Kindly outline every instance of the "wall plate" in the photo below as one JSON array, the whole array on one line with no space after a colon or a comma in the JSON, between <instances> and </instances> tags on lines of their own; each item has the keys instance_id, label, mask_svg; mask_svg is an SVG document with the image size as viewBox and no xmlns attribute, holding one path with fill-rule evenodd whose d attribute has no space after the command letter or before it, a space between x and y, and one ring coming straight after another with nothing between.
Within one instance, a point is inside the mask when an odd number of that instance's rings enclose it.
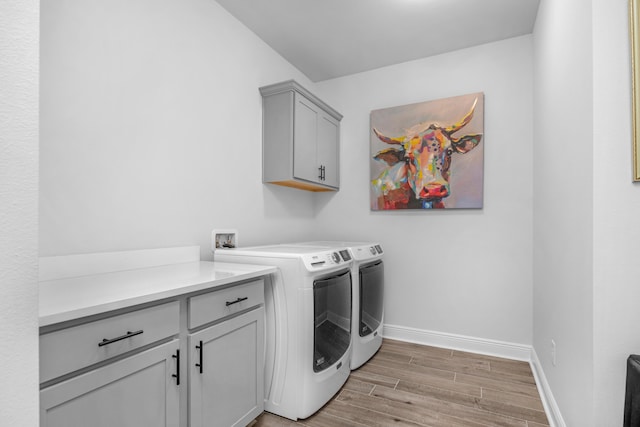
<instances>
[{"instance_id":1,"label":"wall plate","mask_svg":"<svg viewBox=\"0 0 640 427\"><path fill-rule=\"evenodd\" d=\"M217 250L234 248L238 246L238 233L237 229L214 229L212 232L211 248L213 253Z\"/></svg>"}]
</instances>

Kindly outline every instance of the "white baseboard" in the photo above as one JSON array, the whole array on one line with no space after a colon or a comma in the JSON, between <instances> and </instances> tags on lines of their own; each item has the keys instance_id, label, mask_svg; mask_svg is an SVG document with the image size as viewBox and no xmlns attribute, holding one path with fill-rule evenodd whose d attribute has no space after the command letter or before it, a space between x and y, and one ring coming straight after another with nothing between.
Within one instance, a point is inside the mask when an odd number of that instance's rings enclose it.
<instances>
[{"instance_id":1,"label":"white baseboard","mask_svg":"<svg viewBox=\"0 0 640 427\"><path fill-rule=\"evenodd\" d=\"M549 423L551 427L566 427L566 424L563 419L559 408L548 383L535 349L532 348L531 357L531 363L532 369L545 411L549 419Z\"/></svg>"},{"instance_id":2,"label":"white baseboard","mask_svg":"<svg viewBox=\"0 0 640 427\"><path fill-rule=\"evenodd\" d=\"M460 335L424 330L395 325L383 325L383 337L402 341L475 353L529 362L538 388L545 411L549 419L550 427L566 427L557 404L544 374L542 367L533 347L529 345L499 341Z\"/></svg>"},{"instance_id":3,"label":"white baseboard","mask_svg":"<svg viewBox=\"0 0 640 427\"><path fill-rule=\"evenodd\" d=\"M486 339L418 329L394 325L384 325L383 330L383 337L393 339L421 344L453 349L523 361L531 361L531 354L532 348L530 345L518 344Z\"/></svg>"}]
</instances>

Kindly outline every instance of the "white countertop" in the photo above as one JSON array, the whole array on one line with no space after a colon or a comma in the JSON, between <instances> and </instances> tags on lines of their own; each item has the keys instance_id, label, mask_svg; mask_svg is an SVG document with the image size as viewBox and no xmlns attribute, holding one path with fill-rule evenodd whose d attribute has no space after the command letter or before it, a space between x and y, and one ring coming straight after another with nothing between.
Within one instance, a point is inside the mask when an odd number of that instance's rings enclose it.
<instances>
[{"instance_id":1,"label":"white countertop","mask_svg":"<svg viewBox=\"0 0 640 427\"><path fill-rule=\"evenodd\" d=\"M39 326L44 326L114 310L212 288L259 277L276 272L276 267L228 263L198 261L113 272L52 280L39 281Z\"/></svg>"}]
</instances>

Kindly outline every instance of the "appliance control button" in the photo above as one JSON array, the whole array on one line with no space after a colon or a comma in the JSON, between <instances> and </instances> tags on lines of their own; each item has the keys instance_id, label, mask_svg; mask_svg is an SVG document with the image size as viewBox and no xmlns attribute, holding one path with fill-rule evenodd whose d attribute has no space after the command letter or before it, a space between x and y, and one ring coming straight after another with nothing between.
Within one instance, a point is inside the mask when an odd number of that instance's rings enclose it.
<instances>
[{"instance_id":1,"label":"appliance control button","mask_svg":"<svg viewBox=\"0 0 640 427\"><path fill-rule=\"evenodd\" d=\"M332 260L336 263L338 263L342 260L341 259L337 252L333 252L331 256Z\"/></svg>"},{"instance_id":2,"label":"appliance control button","mask_svg":"<svg viewBox=\"0 0 640 427\"><path fill-rule=\"evenodd\" d=\"M373 247L370 247L370 251L372 255L376 255L377 252L375 247L371 246Z\"/></svg>"}]
</instances>

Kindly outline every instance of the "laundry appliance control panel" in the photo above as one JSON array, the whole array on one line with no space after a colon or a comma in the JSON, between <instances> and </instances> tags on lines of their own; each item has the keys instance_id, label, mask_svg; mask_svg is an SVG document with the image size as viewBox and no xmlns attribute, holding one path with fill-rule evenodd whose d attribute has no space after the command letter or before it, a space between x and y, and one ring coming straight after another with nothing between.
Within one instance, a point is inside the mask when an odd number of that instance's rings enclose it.
<instances>
[{"instance_id":1,"label":"laundry appliance control panel","mask_svg":"<svg viewBox=\"0 0 640 427\"><path fill-rule=\"evenodd\" d=\"M369 260L374 259L382 258L383 250L380 244L375 244L373 245L367 245L353 246L350 248L353 254L353 258L357 261Z\"/></svg>"},{"instance_id":2,"label":"laundry appliance control panel","mask_svg":"<svg viewBox=\"0 0 640 427\"><path fill-rule=\"evenodd\" d=\"M323 268L327 268L350 263L352 258L347 249L341 250L329 250L307 255L303 257L303 261L308 270L315 271Z\"/></svg>"}]
</instances>

